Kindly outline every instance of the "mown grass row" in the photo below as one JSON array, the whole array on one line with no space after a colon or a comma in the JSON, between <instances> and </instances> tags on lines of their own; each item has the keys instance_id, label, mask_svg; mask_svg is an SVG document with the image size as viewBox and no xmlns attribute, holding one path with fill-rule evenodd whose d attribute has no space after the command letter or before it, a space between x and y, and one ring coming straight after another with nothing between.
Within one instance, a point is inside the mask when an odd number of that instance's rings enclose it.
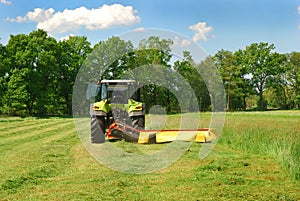
<instances>
[{"instance_id":1,"label":"mown grass row","mask_svg":"<svg viewBox=\"0 0 300 201\"><path fill-rule=\"evenodd\" d=\"M300 199L300 193L299 181L289 178L285 168L290 169L287 165L281 168L281 164L291 164L288 160L295 160L287 145L296 139L299 133L295 133L299 119L295 117L295 113L290 114L276 115L265 113L261 114L247 113L228 113L223 134L218 144L211 154L203 160L199 160L198 155L202 145L194 142L181 159L172 165L157 172L142 175L126 174L114 171L99 163L88 153L78 138L72 119L62 118L39 119L33 118L0 118L0 136L5 131L4 137L0 139L0 161L0 200L296 200ZM119 141L114 144L129 153L163 149L167 144L140 145ZM178 128L178 115L170 115L166 123L168 128ZM202 127L208 126L210 114L201 114ZM280 149L287 156L282 155L287 161L281 160L278 154ZM192 120L195 114L187 114ZM23 129L18 128L19 123ZM27 130L25 134L20 131Z\"/></svg>"},{"instance_id":2,"label":"mown grass row","mask_svg":"<svg viewBox=\"0 0 300 201\"><path fill-rule=\"evenodd\" d=\"M13 119L8 119L9 121L2 120L0 123L2 129L1 133L0 150L1 161L0 159L0 194L8 195L12 195L23 189L27 189L42 183L45 179L50 178L61 173L64 167L70 162L69 153L70 149L74 142L78 142L72 119L53 118L48 120L44 119L26 118L28 119L18 119L18 122ZM6 134L1 135L3 130Z\"/></svg>"}]
</instances>

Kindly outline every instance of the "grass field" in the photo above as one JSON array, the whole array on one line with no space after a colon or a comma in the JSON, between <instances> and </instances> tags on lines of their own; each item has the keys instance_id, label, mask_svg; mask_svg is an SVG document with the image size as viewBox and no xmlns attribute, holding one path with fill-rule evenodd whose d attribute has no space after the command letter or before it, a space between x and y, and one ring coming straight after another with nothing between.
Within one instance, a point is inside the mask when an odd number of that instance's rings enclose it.
<instances>
[{"instance_id":1,"label":"grass field","mask_svg":"<svg viewBox=\"0 0 300 201\"><path fill-rule=\"evenodd\" d=\"M77 135L72 118L34 118L0 117L0 200L157 200L300 200L300 111L275 111L273 112L228 113L223 133L217 145L211 154L203 160L199 160L198 156L201 144L193 143L187 152L176 162L167 168L153 173L137 175L118 172L111 170L97 162L86 150ZM153 150L162 149L167 145L138 145L121 141L115 142L116 146L128 152L147 149ZM166 127L174 127L178 119L178 115L169 115ZM208 125L210 114L201 114L202 125ZM188 114L192 117L197 114Z\"/></svg>"}]
</instances>

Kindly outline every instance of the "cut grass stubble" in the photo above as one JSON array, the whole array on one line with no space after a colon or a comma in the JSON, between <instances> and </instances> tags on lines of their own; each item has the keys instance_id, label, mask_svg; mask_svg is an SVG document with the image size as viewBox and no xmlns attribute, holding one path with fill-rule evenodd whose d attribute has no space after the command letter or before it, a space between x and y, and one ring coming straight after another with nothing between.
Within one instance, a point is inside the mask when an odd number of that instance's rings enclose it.
<instances>
[{"instance_id":1,"label":"cut grass stubble","mask_svg":"<svg viewBox=\"0 0 300 201\"><path fill-rule=\"evenodd\" d=\"M72 119L54 118L45 119L25 118L0 118L0 137L3 132L1 140L4 146L0 146L1 157L0 162L0 200L157 200L300 200L299 192L300 142L299 126L300 114L295 112L235 113L228 113L223 133L216 147L210 155L202 161L198 157L201 144L193 143L184 156L171 166L154 173L138 175L121 173L111 170L95 161L84 148L79 139L74 128ZM128 153L145 153L163 150L168 144L140 145L119 141L113 144ZM169 115L165 117L156 117L161 120L156 126L155 121L149 125L149 115L146 121L151 128L159 127L169 129L175 129L180 127L180 115ZM210 113L201 113L200 118L200 127L208 127L211 117ZM192 122L200 114L185 114ZM27 130L28 134L21 133L23 128ZM26 129L25 122L29 125Z\"/></svg>"}]
</instances>

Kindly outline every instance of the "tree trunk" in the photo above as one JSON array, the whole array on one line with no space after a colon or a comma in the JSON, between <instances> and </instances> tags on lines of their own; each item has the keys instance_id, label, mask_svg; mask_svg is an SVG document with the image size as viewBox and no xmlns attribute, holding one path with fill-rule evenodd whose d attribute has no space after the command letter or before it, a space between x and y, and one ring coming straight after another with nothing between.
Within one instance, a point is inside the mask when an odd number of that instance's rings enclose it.
<instances>
[{"instance_id":1,"label":"tree trunk","mask_svg":"<svg viewBox=\"0 0 300 201\"><path fill-rule=\"evenodd\" d=\"M261 89L259 92L259 110L261 111L265 110L264 105L263 91Z\"/></svg>"},{"instance_id":2,"label":"tree trunk","mask_svg":"<svg viewBox=\"0 0 300 201\"><path fill-rule=\"evenodd\" d=\"M69 94L67 93L65 93L65 97L64 95L66 102L67 115L71 115L72 113L72 103L70 101Z\"/></svg>"},{"instance_id":3,"label":"tree trunk","mask_svg":"<svg viewBox=\"0 0 300 201\"><path fill-rule=\"evenodd\" d=\"M283 96L284 94L283 99L283 109L289 109L290 107L289 105L288 107L287 98L287 90L285 86L282 86L283 90Z\"/></svg>"},{"instance_id":4,"label":"tree trunk","mask_svg":"<svg viewBox=\"0 0 300 201\"><path fill-rule=\"evenodd\" d=\"M231 102L230 97L230 85L231 83L229 79L228 83L227 92L227 102L226 111L229 111L231 109L230 106L230 100Z\"/></svg>"},{"instance_id":5,"label":"tree trunk","mask_svg":"<svg viewBox=\"0 0 300 201\"><path fill-rule=\"evenodd\" d=\"M299 89L299 85L297 81L296 80L295 93L297 98L298 94L300 97ZM300 109L300 102L296 102L295 107L297 108L295 109Z\"/></svg>"},{"instance_id":6,"label":"tree trunk","mask_svg":"<svg viewBox=\"0 0 300 201\"><path fill-rule=\"evenodd\" d=\"M30 117L31 116L33 115L33 110L31 106L29 105L27 105L27 109Z\"/></svg>"},{"instance_id":7,"label":"tree trunk","mask_svg":"<svg viewBox=\"0 0 300 201\"><path fill-rule=\"evenodd\" d=\"M216 104L215 95L211 93L210 95L211 99L211 111L215 111L216 107Z\"/></svg>"},{"instance_id":8,"label":"tree trunk","mask_svg":"<svg viewBox=\"0 0 300 201\"><path fill-rule=\"evenodd\" d=\"M246 103L247 105L246 101L246 97L248 96L244 95L243 98L243 105L244 103L243 108L245 112L247 108L247 107Z\"/></svg>"},{"instance_id":9,"label":"tree trunk","mask_svg":"<svg viewBox=\"0 0 300 201\"><path fill-rule=\"evenodd\" d=\"M166 94L167 92L167 113L170 113L171 111L171 102L170 97L170 93L167 89Z\"/></svg>"},{"instance_id":10,"label":"tree trunk","mask_svg":"<svg viewBox=\"0 0 300 201\"><path fill-rule=\"evenodd\" d=\"M263 89L263 87L265 82L262 80L259 84L257 88L258 88L259 94L259 105L258 107L259 111L263 111L265 110L264 105Z\"/></svg>"},{"instance_id":11,"label":"tree trunk","mask_svg":"<svg viewBox=\"0 0 300 201\"><path fill-rule=\"evenodd\" d=\"M158 87L154 86L154 105L157 105L157 88Z\"/></svg>"}]
</instances>

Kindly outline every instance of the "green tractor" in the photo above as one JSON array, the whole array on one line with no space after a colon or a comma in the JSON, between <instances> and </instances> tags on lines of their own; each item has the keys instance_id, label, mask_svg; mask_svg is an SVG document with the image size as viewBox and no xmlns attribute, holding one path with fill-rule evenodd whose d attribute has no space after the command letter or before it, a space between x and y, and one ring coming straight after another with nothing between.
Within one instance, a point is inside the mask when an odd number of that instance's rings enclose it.
<instances>
[{"instance_id":1,"label":"green tractor","mask_svg":"<svg viewBox=\"0 0 300 201\"><path fill-rule=\"evenodd\" d=\"M98 81L97 85L93 85L95 93L95 101L97 102L91 104L90 108L91 122L91 143L105 143L105 137L112 137L109 132L107 134L106 130L110 128L115 122L120 122L131 127L137 131L145 129L145 104L140 101L140 89L137 84L135 80L102 80Z\"/></svg>"}]
</instances>

